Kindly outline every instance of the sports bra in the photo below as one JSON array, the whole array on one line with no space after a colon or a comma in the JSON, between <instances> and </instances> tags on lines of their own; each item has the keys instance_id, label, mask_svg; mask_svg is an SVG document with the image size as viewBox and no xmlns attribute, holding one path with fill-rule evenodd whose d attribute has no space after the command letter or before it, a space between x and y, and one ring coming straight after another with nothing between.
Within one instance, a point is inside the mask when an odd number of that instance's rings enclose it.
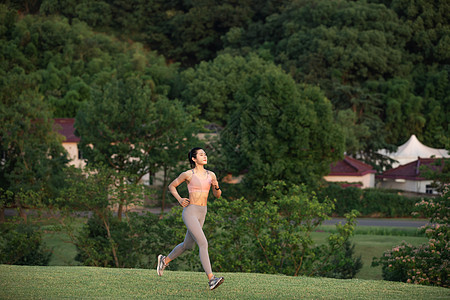
<instances>
[{"instance_id":1,"label":"sports bra","mask_svg":"<svg viewBox=\"0 0 450 300\"><path fill-rule=\"evenodd\" d=\"M209 175L209 171L206 171L207 175L205 179L203 179L196 175L192 169L193 174L191 179L189 183L187 184L189 193L196 192L209 192L211 185L211 176Z\"/></svg>"}]
</instances>

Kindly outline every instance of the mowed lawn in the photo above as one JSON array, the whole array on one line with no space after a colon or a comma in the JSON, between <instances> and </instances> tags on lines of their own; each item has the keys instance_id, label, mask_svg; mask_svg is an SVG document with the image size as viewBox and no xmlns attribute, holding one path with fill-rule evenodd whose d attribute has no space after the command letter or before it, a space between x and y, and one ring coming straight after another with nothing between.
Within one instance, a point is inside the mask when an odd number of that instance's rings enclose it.
<instances>
[{"instance_id":1,"label":"mowed lawn","mask_svg":"<svg viewBox=\"0 0 450 300\"><path fill-rule=\"evenodd\" d=\"M0 299L177 299L181 298L194 299L450 299L450 289L376 280L341 280L324 278L293 277L289 276L241 273L231 273L217 274L225 277L225 283L211 292L208 288L205 274L200 272L184 272L166 271L162 277L158 277L155 270L141 269L119 269L72 266L51 266L47 267L0 265Z\"/></svg>"}]
</instances>

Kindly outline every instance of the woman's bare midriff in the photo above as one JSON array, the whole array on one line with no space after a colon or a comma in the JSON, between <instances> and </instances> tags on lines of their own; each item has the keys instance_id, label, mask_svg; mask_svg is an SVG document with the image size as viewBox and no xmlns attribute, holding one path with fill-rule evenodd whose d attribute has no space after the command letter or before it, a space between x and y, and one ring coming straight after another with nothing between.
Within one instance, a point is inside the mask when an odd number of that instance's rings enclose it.
<instances>
[{"instance_id":1,"label":"woman's bare midriff","mask_svg":"<svg viewBox=\"0 0 450 300\"><path fill-rule=\"evenodd\" d=\"M209 192L191 192L189 195L190 204L201 206L207 206L207 200Z\"/></svg>"}]
</instances>

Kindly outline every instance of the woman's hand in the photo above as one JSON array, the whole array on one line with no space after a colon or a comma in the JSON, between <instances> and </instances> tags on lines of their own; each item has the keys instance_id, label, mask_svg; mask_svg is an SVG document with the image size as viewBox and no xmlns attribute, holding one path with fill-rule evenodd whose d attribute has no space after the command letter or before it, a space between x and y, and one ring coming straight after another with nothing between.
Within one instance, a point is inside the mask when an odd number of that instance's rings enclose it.
<instances>
[{"instance_id":1,"label":"woman's hand","mask_svg":"<svg viewBox=\"0 0 450 300\"><path fill-rule=\"evenodd\" d=\"M187 198L181 198L181 202L180 200L179 202L182 207L185 207L189 205L190 204L190 200Z\"/></svg>"}]
</instances>

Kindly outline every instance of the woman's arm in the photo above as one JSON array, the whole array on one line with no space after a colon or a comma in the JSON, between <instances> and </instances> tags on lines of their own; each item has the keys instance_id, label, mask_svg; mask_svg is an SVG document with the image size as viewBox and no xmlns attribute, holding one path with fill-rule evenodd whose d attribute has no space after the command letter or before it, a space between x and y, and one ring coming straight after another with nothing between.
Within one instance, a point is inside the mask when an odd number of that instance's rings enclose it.
<instances>
[{"instance_id":1,"label":"woman's arm","mask_svg":"<svg viewBox=\"0 0 450 300\"><path fill-rule=\"evenodd\" d=\"M177 200L180 204L181 206L186 207L188 204L189 206L189 199L187 198L182 198L179 194L176 188L179 185L186 180L188 176L187 172L183 172L173 181L169 184L168 188L171 193Z\"/></svg>"},{"instance_id":2,"label":"woman's arm","mask_svg":"<svg viewBox=\"0 0 450 300\"><path fill-rule=\"evenodd\" d=\"M213 193L216 198L220 198L222 193L222 192L218 183L216 175L212 172L211 177L212 178L211 183L213 189Z\"/></svg>"}]
</instances>

